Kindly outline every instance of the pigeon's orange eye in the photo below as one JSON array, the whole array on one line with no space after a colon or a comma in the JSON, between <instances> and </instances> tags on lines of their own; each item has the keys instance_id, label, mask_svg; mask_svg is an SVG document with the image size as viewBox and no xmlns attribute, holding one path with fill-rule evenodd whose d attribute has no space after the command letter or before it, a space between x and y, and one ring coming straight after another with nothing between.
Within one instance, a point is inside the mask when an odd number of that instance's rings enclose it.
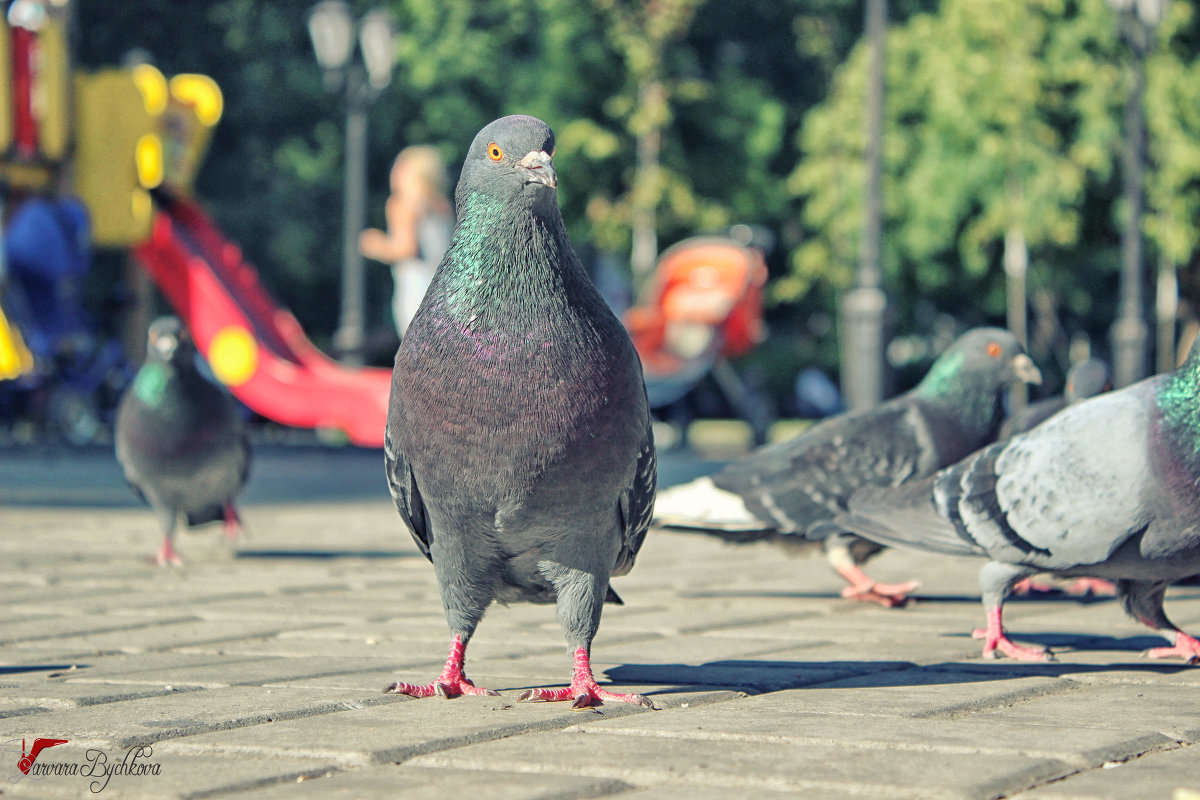
<instances>
[{"instance_id":1,"label":"pigeon's orange eye","mask_svg":"<svg viewBox=\"0 0 1200 800\"><path fill-rule=\"evenodd\" d=\"M499 145L493 142L488 145L487 153L489 158L494 161L500 161L504 154L503 151Z\"/></svg>"},{"instance_id":2,"label":"pigeon's orange eye","mask_svg":"<svg viewBox=\"0 0 1200 800\"><path fill-rule=\"evenodd\" d=\"M987 345L986 351L989 356L993 358L996 358L1000 356L1002 348L997 342L992 342Z\"/></svg>"}]
</instances>

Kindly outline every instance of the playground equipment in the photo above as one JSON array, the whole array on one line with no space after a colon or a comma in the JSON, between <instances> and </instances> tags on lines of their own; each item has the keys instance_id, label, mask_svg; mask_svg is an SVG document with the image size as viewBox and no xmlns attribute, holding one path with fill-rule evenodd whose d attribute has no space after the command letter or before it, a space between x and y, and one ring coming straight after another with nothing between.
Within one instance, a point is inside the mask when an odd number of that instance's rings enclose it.
<instances>
[{"instance_id":1,"label":"playground equipment","mask_svg":"<svg viewBox=\"0 0 1200 800\"><path fill-rule=\"evenodd\" d=\"M729 238L712 236L686 239L665 250L658 260L653 277L641 303L628 310L624 321L642 361L650 406L660 412L677 404L710 374L733 409L753 427L756 440L764 439L772 417L765 402L748 389L728 360L751 351L766 335L762 312L762 289L768 274L762 251Z\"/></svg>"},{"instance_id":2,"label":"playground equipment","mask_svg":"<svg viewBox=\"0 0 1200 800\"><path fill-rule=\"evenodd\" d=\"M88 208L94 246L129 249L185 323L216 376L249 408L267 418L294 427L339 429L356 446L382 447L390 385L390 369L345 368L318 351L292 314L275 303L235 244L228 241L192 197L192 184L223 108L221 91L209 77L193 74L166 77L150 64L73 73L68 46L66 0L50 5L37 0L0 0L0 189L12 187L49 194L70 153L75 192ZM68 377L57 363L33 366L19 328L0 316L0 380L31 374ZM87 389L78 380L70 385L76 396Z\"/></svg>"},{"instance_id":3,"label":"playground equipment","mask_svg":"<svg viewBox=\"0 0 1200 800\"><path fill-rule=\"evenodd\" d=\"M240 249L227 240L194 202L162 196L150 238L134 248L134 254L187 325L197 345L217 376L244 404L269 419L295 427L343 430L351 443L368 447L382 447L392 371L382 368L346 368L325 356L312 344L293 315L278 306L259 281L255 269L244 261Z\"/></svg>"}]
</instances>

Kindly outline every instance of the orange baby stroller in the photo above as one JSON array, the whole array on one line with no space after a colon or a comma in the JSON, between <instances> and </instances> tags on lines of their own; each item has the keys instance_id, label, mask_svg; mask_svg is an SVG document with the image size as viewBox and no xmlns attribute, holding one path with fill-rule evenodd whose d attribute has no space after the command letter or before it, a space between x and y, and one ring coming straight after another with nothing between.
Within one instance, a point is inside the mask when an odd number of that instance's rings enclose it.
<instances>
[{"instance_id":1,"label":"orange baby stroller","mask_svg":"<svg viewBox=\"0 0 1200 800\"><path fill-rule=\"evenodd\" d=\"M662 253L643 301L626 312L625 323L641 359L651 408L661 410L678 403L710 374L733 410L753 427L757 441L764 440L772 416L765 400L750 391L727 360L751 351L766 336L762 312L762 291L768 274L762 251L726 237L695 237L678 243Z\"/></svg>"}]
</instances>

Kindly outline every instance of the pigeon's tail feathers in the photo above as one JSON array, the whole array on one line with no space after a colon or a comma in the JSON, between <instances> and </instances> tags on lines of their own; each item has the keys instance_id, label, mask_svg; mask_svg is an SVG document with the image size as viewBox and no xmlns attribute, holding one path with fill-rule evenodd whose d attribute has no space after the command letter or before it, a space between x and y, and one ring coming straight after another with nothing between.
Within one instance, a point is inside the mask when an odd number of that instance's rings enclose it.
<instances>
[{"instance_id":1,"label":"pigeon's tail feathers","mask_svg":"<svg viewBox=\"0 0 1200 800\"><path fill-rule=\"evenodd\" d=\"M954 523L940 512L942 500L939 496L941 474L897 488L881 487L867 487L855 493L849 503L849 512L838 516L835 521L837 525L865 538L882 544L914 548L951 555L981 555L986 551L962 536Z\"/></svg>"},{"instance_id":2,"label":"pigeon's tail feathers","mask_svg":"<svg viewBox=\"0 0 1200 800\"><path fill-rule=\"evenodd\" d=\"M771 537L775 532L775 526L760 519L750 512L739 495L719 488L706 476L688 483L659 491L654 508L654 522L660 526L695 530L733 541L751 541Z\"/></svg>"},{"instance_id":3,"label":"pigeon's tail feathers","mask_svg":"<svg viewBox=\"0 0 1200 800\"><path fill-rule=\"evenodd\" d=\"M223 503L222 503L186 513L186 520L188 527L196 527L210 523L224 520L225 516L225 508Z\"/></svg>"}]
</instances>

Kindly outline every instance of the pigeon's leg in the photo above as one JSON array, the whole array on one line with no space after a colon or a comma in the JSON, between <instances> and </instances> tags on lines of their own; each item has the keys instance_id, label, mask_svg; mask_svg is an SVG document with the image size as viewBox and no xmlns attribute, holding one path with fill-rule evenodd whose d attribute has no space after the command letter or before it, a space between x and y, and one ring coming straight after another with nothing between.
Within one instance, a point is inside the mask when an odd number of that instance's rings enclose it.
<instances>
[{"instance_id":1,"label":"pigeon's leg","mask_svg":"<svg viewBox=\"0 0 1200 800\"><path fill-rule=\"evenodd\" d=\"M1021 579L1014 584L1011 590L1011 594L1024 595L1036 593L1045 594L1053 592L1055 588L1053 584L1045 581L1038 581L1031 577Z\"/></svg>"},{"instance_id":2,"label":"pigeon's leg","mask_svg":"<svg viewBox=\"0 0 1200 800\"><path fill-rule=\"evenodd\" d=\"M556 589L558 615L569 645L574 651L574 667L572 683L567 687L556 689L529 689L520 695L517 700L548 701L573 700L573 710L583 710L598 702L618 702L631 703L653 708L652 702L642 695L615 693L601 688L595 680L590 663L590 645L598 627L603 603L608 590L608 582L595 573L559 565L547 564L541 567Z\"/></svg>"},{"instance_id":3,"label":"pigeon's leg","mask_svg":"<svg viewBox=\"0 0 1200 800\"><path fill-rule=\"evenodd\" d=\"M839 532L827 536L823 542L827 559L836 572L844 578L849 585L842 590L842 596L851 599L877 603L886 608L905 606L911 599L908 595L919 586L920 582L915 580L899 584L884 584L874 581L859 567L852 551L852 546L858 538L853 535Z\"/></svg>"},{"instance_id":4,"label":"pigeon's leg","mask_svg":"<svg viewBox=\"0 0 1200 800\"><path fill-rule=\"evenodd\" d=\"M1163 609L1163 600L1167 586L1166 582L1151 583L1130 581L1121 581L1117 588L1123 599L1126 611L1145 625L1155 630L1174 643L1169 647L1152 648L1144 654L1152 658L1183 658L1189 664L1200 664L1200 641L1185 633L1169 620Z\"/></svg>"},{"instance_id":5,"label":"pigeon's leg","mask_svg":"<svg viewBox=\"0 0 1200 800\"><path fill-rule=\"evenodd\" d=\"M223 524L223 528L226 539L230 544L235 544L242 538L243 532L242 522L238 513L231 500L227 500L224 504Z\"/></svg>"},{"instance_id":6,"label":"pigeon's leg","mask_svg":"<svg viewBox=\"0 0 1200 800\"><path fill-rule=\"evenodd\" d=\"M174 510L161 503L153 502L152 505L159 520L164 536L162 544L155 558L156 563L161 567L166 566L182 567L184 563L182 558L173 547L173 538L177 528L178 516Z\"/></svg>"},{"instance_id":7,"label":"pigeon's leg","mask_svg":"<svg viewBox=\"0 0 1200 800\"><path fill-rule=\"evenodd\" d=\"M1089 595L1110 597L1116 595L1117 587L1112 581L1098 578L1083 577L1074 580L1067 585L1066 592L1074 596L1085 596Z\"/></svg>"},{"instance_id":8,"label":"pigeon's leg","mask_svg":"<svg viewBox=\"0 0 1200 800\"><path fill-rule=\"evenodd\" d=\"M990 562L981 569L980 580L987 617L987 628L973 631L974 638L984 639L983 658L995 658L997 650L1014 659L1030 661L1047 661L1053 658L1045 648L1017 645L1008 638L1002 625L1002 607L1004 599L1014 584L1035 572L1032 568L998 562Z\"/></svg>"},{"instance_id":9,"label":"pigeon's leg","mask_svg":"<svg viewBox=\"0 0 1200 800\"><path fill-rule=\"evenodd\" d=\"M456 634L452 639L449 655L442 672L432 683L425 685L413 685L405 683L393 683L384 688L384 693L403 694L418 698L429 697L435 695L446 698L462 695L475 695L498 696L498 693L492 690L475 686L464 674L464 668L466 641L463 636Z\"/></svg>"},{"instance_id":10,"label":"pigeon's leg","mask_svg":"<svg viewBox=\"0 0 1200 800\"><path fill-rule=\"evenodd\" d=\"M383 692L422 697L436 695L446 698L461 695L482 695L497 696L498 692L475 686L464 674L465 649L493 596L491 592L480 588L489 586L487 576L469 570L469 553L435 537L431 552L448 625L453 635L448 658L442 672L432 683L421 686L402 683L392 683Z\"/></svg>"},{"instance_id":11,"label":"pigeon's leg","mask_svg":"<svg viewBox=\"0 0 1200 800\"><path fill-rule=\"evenodd\" d=\"M1068 595L1083 597L1088 595L1103 596L1112 596L1116 594L1116 587L1114 583L1105 579L1082 577L1067 583L1063 589ZM1023 595L1035 593L1047 594L1054 592L1056 588L1054 584L1029 578L1025 578L1016 582L1012 588L1011 593Z\"/></svg>"}]
</instances>

